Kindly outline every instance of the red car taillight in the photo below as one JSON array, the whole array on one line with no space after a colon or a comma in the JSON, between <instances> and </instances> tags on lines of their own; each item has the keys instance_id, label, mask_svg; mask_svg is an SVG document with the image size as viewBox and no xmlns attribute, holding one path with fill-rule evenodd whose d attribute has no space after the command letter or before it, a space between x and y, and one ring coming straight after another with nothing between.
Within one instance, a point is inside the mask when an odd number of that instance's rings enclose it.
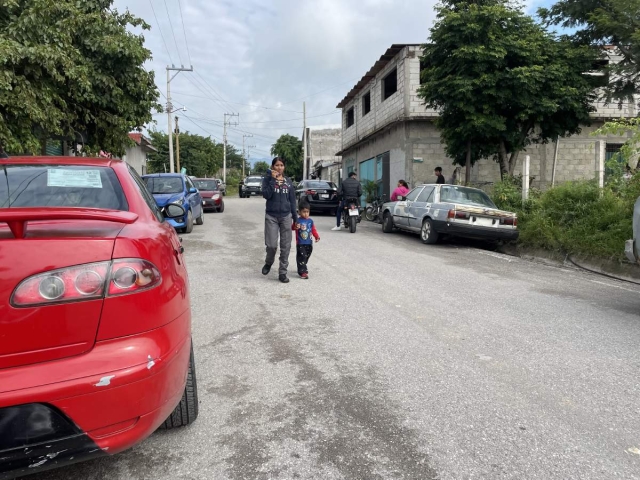
<instances>
[{"instance_id":1,"label":"red car taillight","mask_svg":"<svg viewBox=\"0 0 640 480\"><path fill-rule=\"evenodd\" d=\"M500 224L504 225L508 225L512 226L517 227L517 217L511 217L509 218L503 218L500 220Z\"/></svg>"},{"instance_id":2,"label":"red car taillight","mask_svg":"<svg viewBox=\"0 0 640 480\"><path fill-rule=\"evenodd\" d=\"M21 307L54 304L94 299L133 293L151 288L161 283L161 275L155 266L146 260L136 259L122 259L113 261L75 266L43 273L27 278L18 285L11 298L11 304L15 307Z\"/></svg>"},{"instance_id":3,"label":"red car taillight","mask_svg":"<svg viewBox=\"0 0 640 480\"><path fill-rule=\"evenodd\" d=\"M306 190L305 194L308 195L316 195L317 192L314 190Z\"/></svg>"}]
</instances>

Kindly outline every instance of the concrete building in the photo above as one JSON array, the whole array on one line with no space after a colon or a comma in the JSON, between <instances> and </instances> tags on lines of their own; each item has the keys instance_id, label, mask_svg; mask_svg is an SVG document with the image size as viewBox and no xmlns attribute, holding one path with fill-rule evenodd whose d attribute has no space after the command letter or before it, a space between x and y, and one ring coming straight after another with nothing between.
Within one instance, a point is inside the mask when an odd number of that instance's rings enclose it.
<instances>
[{"instance_id":1,"label":"concrete building","mask_svg":"<svg viewBox=\"0 0 640 480\"><path fill-rule=\"evenodd\" d=\"M132 166L136 170L139 175L143 175L147 173L147 162L148 154L152 152L157 152L157 150L152 144L151 139L150 139L141 133L129 133L129 137L135 142L135 145L127 148L125 155L121 158Z\"/></svg>"},{"instance_id":2,"label":"concrete building","mask_svg":"<svg viewBox=\"0 0 640 480\"><path fill-rule=\"evenodd\" d=\"M340 126L313 126L307 128L307 133L305 137L307 142L307 154L310 176L313 175L318 178L339 184L341 180L340 175L342 167L342 158L334 153L341 149L342 141L342 131Z\"/></svg>"},{"instance_id":3,"label":"concrete building","mask_svg":"<svg viewBox=\"0 0 640 480\"><path fill-rule=\"evenodd\" d=\"M393 44L336 107L342 109L342 148L335 154L343 157L343 175L356 170L361 181L372 180L379 184L379 193L390 194L400 178L412 185L434 181L433 171L436 166L441 166L447 179L452 175L454 168L451 159L446 156L439 132L433 123L439 113L427 108L417 94L420 83L420 66L421 46L414 44ZM636 116L634 103L625 104L621 110L615 105L606 105L598 103L591 127L584 127L582 134L559 140L557 149L556 182L595 178L595 145L598 140L605 141L608 158L619 150L627 137L596 137L589 135L609 119ZM556 147L555 142L545 145L533 145L520 155L520 160L516 171L521 171L521 162L525 155L531 156L530 174L536 187L544 188L550 184ZM472 169L472 182L489 184L500 180L499 166L494 160L481 160ZM617 61L611 54L611 61Z\"/></svg>"}]
</instances>

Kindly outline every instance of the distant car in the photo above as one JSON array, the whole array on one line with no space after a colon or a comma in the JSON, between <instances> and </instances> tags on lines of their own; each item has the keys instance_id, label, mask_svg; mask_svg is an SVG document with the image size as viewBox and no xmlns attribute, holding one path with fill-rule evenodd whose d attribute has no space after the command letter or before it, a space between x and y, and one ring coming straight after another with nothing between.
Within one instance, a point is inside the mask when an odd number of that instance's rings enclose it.
<instances>
[{"instance_id":1,"label":"distant car","mask_svg":"<svg viewBox=\"0 0 640 480\"><path fill-rule=\"evenodd\" d=\"M494 241L499 240L516 240L518 236L516 213L499 210L485 192L478 189L454 185L420 185L409 192L406 197L399 197L398 201L385 203L382 208L382 228L385 233L391 233L394 228L420 234L423 243L430 244L436 243L442 235L446 235Z\"/></svg>"},{"instance_id":2,"label":"distant car","mask_svg":"<svg viewBox=\"0 0 640 480\"><path fill-rule=\"evenodd\" d=\"M305 200L309 202L312 212L335 212L340 204L337 196L338 188L334 183L320 180L303 180L297 185L296 192L296 197L298 201Z\"/></svg>"},{"instance_id":3,"label":"distant car","mask_svg":"<svg viewBox=\"0 0 640 480\"><path fill-rule=\"evenodd\" d=\"M262 183L263 177L256 175L252 175L245 178L243 182L240 184L240 188L239 193L240 198L247 198L251 196L262 196Z\"/></svg>"},{"instance_id":4,"label":"distant car","mask_svg":"<svg viewBox=\"0 0 640 480\"><path fill-rule=\"evenodd\" d=\"M202 206L205 211L209 211L224 212L224 202L222 194L219 188L218 182L214 179L198 178L194 178L193 183L199 191L202 198Z\"/></svg>"},{"instance_id":5,"label":"distant car","mask_svg":"<svg viewBox=\"0 0 640 480\"><path fill-rule=\"evenodd\" d=\"M223 181L222 179L215 179L216 183L217 182L219 189L223 196L226 196L226 185Z\"/></svg>"},{"instance_id":6,"label":"distant car","mask_svg":"<svg viewBox=\"0 0 640 480\"><path fill-rule=\"evenodd\" d=\"M139 444L159 427L172 428L192 423L198 415L197 386L191 334L191 313L188 277L179 237L165 217L184 216L183 207L169 204L163 214L133 168L121 160L74 157L14 157L0 160L0 327L0 479L6 479L31 474L89 459L110 456Z\"/></svg>"},{"instance_id":7,"label":"distant car","mask_svg":"<svg viewBox=\"0 0 640 480\"><path fill-rule=\"evenodd\" d=\"M184 233L189 233L193 230L194 220L197 225L202 225L204 222L204 211L202 205L202 197L193 183L190 178L185 175L177 173L162 173L142 176L147 187L154 197L159 207L163 208L171 204L181 205L186 213L183 217L175 219L168 219L169 223L178 231Z\"/></svg>"}]
</instances>

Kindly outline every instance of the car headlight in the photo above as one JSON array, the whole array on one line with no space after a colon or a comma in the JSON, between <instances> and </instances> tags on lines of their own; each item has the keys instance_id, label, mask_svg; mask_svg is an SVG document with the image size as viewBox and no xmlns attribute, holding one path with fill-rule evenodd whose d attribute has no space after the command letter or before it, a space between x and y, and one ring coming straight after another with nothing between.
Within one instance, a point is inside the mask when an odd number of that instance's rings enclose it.
<instances>
[{"instance_id":1,"label":"car headlight","mask_svg":"<svg viewBox=\"0 0 640 480\"><path fill-rule=\"evenodd\" d=\"M184 202L184 198L180 199L178 199L171 202L170 202L171 204L182 205Z\"/></svg>"},{"instance_id":2,"label":"car headlight","mask_svg":"<svg viewBox=\"0 0 640 480\"><path fill-rule=\"evenodd\" d=\"M213 200L218 200L220 197L220 195L218 194L213 195Z\"/></svg>"}]
</instances>

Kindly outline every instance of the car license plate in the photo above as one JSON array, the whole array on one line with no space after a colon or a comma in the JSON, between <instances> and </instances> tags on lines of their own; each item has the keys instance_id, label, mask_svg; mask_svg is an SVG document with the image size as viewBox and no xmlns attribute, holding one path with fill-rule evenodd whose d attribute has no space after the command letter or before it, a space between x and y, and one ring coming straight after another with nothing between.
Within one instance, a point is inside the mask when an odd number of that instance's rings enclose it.
<instances>
[{"instance_id":1,"label":"car license plate","mask_svg":"<svg viewBox=\"0 0 640 480\"><path fill-rule=\"evenodd\" d=\"M475 225L487 227L490 227L494 225L494 223L493 219L489 218L479 217L475 217L476 222L470 222Z\"/></svg>"},{"instance_id":2,"label":"car license plate","mask_svg":"<svg viewBox=\"0 0 640 480\"><path fill-rule=\"evenodd\" d=\"M351 209L353 210L349 210L349 215L352 216L358 216L359 214L359 210L355 209Z\"/></svg>"},{"instance_id":3,"label":"car license plate","mask_svg":"<svg viewBox=\"0 0 640 480\"><path fill-rule=\"evenodd\" d=\"M327 199L329 198L329 194L321 194L320 197L322 199Z\"/></svg>"}]
</instances>

